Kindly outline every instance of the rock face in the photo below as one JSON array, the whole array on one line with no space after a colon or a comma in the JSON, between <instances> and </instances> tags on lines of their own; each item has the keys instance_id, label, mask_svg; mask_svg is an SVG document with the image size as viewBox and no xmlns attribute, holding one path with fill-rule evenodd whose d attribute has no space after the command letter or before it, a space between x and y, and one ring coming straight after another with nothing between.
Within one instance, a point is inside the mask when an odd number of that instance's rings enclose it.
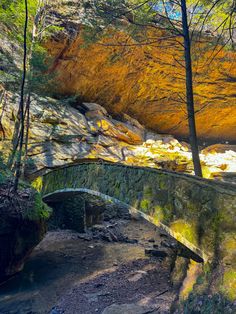
<instances>
[{"instance_id":1,"label":"rock face","mask_svg":"<svg viewBox=\"0 0 236 314\"><path fill-rule=\"evenodd\" d=\"M161 133L168 133L183 137L188 137L188 130L185 100L185 88L184 69L181 65L183 61L183 52L180 45L170 39L149 45L133 45L132 40L122 33L118 33L113 36L98 43L84 47L79 24L78 4L73 8L73 1L69 1L67 6L70 10L70 16L74 19L74 23L67 23L68 16L66 7L59 9L60 15L60 23L64 22L63 26L68 24L74 31L56 35L47 45L49 54L55 59L51 70L57 74L58 92L64 94L74 94L78 93L86 100L93 101L104 104L109 113L126 113L136 118L146 127ZM202 46L193 47L194 53L193 63L194 71L194 85L196 108L197 131L200 138L214 140L228 140L235 141L236 127L235 87L236 79L236 73L235 52L222 50L211 61L214 51L202 44ZM159 30L149 36L155 38L166 36L165 31ZM129 43L125 47L118 44ZM206 38L208 42L213 39ZM208 46L214 48L214 44Z\"/></svg>"},{"instance_id":2,"label":"rock face","mask_svg":"<svg viewBox=\"0 0 236 314\"><path fill-rule=\"evenodd\" d=\"M80 162L80 160L89 159L101 159L116 162L122 162L130 164L140 164L168 168L175 170L179 167L184 170L191 166L188 161L190 153L186 152L187 148L171 136L164 136L151 133L146 130L138 122L127 115L120 116L120 120L113 119L102 106L94 103L84 103L74 107L66 106L59 102L52 99L45 99L39 98L31 103L31 121L29 133L29 151L30 161L28 165L28 171L29 175L35 174L68 164ZM0 141L0 145L3 149L3 153L6 153L9 148L14 128L14 122L17 110L17 102L13 102L4 108L2 121L4 140ZM163 151L169 151L169 156L164 156Z\"/></svg>"},{"instance_id":3,"label":"rock face","mask_svg":"<svg viewBox=\"0 0 236 314\"><path fill-rule=\"evenodd\" d=\"M35 97L31 104L30 128L29 133L29 145L27 170L28 176L36 176L40 173L44 173L51 169L70 164L75 164L87 159L98 159L132 165L145 166L188 173L193 173L190 148L187 143L179 141L171 135L157 134L146 129L136 120L126 114L120 115L115 119L109 115L104 107L95 103L82 103L75 101L72 106L51 98ZM236 153L233 146L228 145L223 152L216 152L210 149L203 150L201 157L203 169L205 177L212 177L215 172L218 178L221 171L234 173L236 163ZM10 101L12 95L8 94L8 103L2 112L2 128L0 146L3 154L7 155L9 151L17 109L17 100Z\"/></svg>"},{"instance_id":4,"label":"rock face","mask_svg":"<svg viewBox=\"0 0 236 314\"><path fill-rule=\"evenodd\" d=\"M3 281L9 277L22 270L25 261L35 247L42 239L46 231L46 220L49 216L49 208L43 203L39 194L29 188L20 189L17 195L10 193L11 188L9 184L1 183L0 186L0 263L0 282Z\"/></svg>"},{"instance_id":5,"label":"rock face","mask_svg":"<svg viewBox=\"0 0 236 314\"><path fill-rule=\"evenodd\" d=\"M0 218L1 225L0 230L0 252L1 250L0 259L0 282L22 270L24 263L26 259L30 254L36 245L42 240L44 235L46 232L46 225L41 221L37 222L19 218L13 218L9 216L4 218L4 220Z\"/></svg>"}]
</instances>

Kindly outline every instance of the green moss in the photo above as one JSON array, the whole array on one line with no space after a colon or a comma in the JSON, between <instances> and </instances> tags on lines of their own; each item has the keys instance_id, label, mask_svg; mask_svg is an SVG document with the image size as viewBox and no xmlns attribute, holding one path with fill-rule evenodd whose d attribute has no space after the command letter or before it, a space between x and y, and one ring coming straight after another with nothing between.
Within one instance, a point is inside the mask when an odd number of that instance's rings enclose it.
<instances>
[{"instance_id":1,"label":"green moss","mask_svg":"<svg viewBox=\"0 0 236 314\"><path fill-rule=\"evenodd\" d=\"M171 221L173 217L173 209L171 204L168 204L162 207L163 217L163 222L167 224L169 224Z\"/></svg>"},{"instance_id":2,"label":"green moss","mask_svg":"<svg viewBox=\"0 0 236 314\"><path fill-rule=\"evenodd\" d=\"M23 214L24 218L27 219L37 221L43 219L43 220L47 220L50 216L52 212L52 209L46 204L42 201L42 199L41 195L37 192L35 192L33 199L33 206L31 206L28 208L26 208Z\"/></svg>"},{"instance_id":3,"label":"green moss","mask_svg":"<svg viewBox=\"0 0 236 314\"><path fill-rule=\"evenodd\" d=\"M191 224L183 220L179 219L180 220L177 220L172 223L171 224L171 230L179 234L191 243L197 246L198 244L198 238L196 230L196 226L192 223Z\"/></svg>"},{"instance_id":4,"label":"green moss","mask_svg":"<svg viewBox=\"0 0 236 314\"><path fill-rule=\"evenodd\" d=\"M164 216L163 209L162 210L161 206L158 206L158 205L154 207L154 212L153 214L154 222L158 224L158 223L163 221L164 220Z\"/></svg>"},{"instance_id":5,"label":"green moss","mask_svg":"<svg viewBox=\"0 0 236 314\"><path fill-rule=\"evenodd\" d=\"M145 198L152 198L153 194L152 187L148 185L149 186L145 186L144 189L143 194Z\"/></svg>"},{"instance_id":6,"label":"green moss","mask_svg":"<svg viewBox=\"0 0 236 314\"><path fill-rule=\"evenodd\" d=\"M144 212L144 213L148 213L150 208L151 204L150 200L144 199L140 202L140 210Z\"/></svg>"},{"instance_id":7,"label":"green moss","mask_svg":"<svg viewBox=\"0 0 236 314\"><path fill-rule=\"evenodd\" d=\"M33 188L34 188L39 192L41 192L43 187L43 178L41 177L37 177L31 184Z\"/></svg>"},{"instance_id":8,"label":"green moss","mask_svg":"<svg viewBox=\"0 0 236 314\"><path fill-rule=\"evenodd\" d=\"M161 190L165 190L168 189L168 183L166 175L162 174L160 175L159 176L159 187Z\"/></svg>"},{"instance_id":9,"label":"green moss","mask_svg":"<svg viewBox=\"0 0 236 314\"><path fill-rule=\"evenodd\" d=\"M225 270L223 278L223 283L221 287L221 290L224 295L230 300L232 301L236 299L236 270L232 269L228 269L230 270Z\"/></svg>"},{"instance_id":10,"label":"green moss","mask_svg":"<svg viewBox=\"0 0 236 314\"><path fill-rule=\"evenodd\" d=\"M179 310L181 310L176 313L189 313L210 314L235 313L232 308L235 306L226 298L220 294L216 294L210 295L207 293L200 295L193 292L189 295L189 296L187 300L184 302L180 303Z\"/></svg>"}]
</instances>

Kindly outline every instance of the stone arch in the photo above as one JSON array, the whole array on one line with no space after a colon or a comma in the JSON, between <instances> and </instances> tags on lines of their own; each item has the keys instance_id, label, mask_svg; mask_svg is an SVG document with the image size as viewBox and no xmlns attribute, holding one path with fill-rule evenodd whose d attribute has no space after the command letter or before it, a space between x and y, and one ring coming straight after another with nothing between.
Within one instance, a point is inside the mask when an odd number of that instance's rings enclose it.
<instances>
[{"instance_id":1,"label":"stone arch","mask_svg":"<svg viewBox=\"0 0 236 314\"><path fill-rule=\"evenodd\" d=\"M214 256L215 248L220 246L219 239L230 237L230 233L235 229L235 209L236 191L235 187L231 184L222 183L171 172L147 168L129 166L117 164L93 162L89 162L55 170L43 176L41 182L41 191L45 200L49 197L58 193L72 192L92 194L114 202L118 201L127 204L131 212L141 215L146 219L159 227L164 229L172 236L206 261L212 260Z\"/></svg>"}]
</instances>

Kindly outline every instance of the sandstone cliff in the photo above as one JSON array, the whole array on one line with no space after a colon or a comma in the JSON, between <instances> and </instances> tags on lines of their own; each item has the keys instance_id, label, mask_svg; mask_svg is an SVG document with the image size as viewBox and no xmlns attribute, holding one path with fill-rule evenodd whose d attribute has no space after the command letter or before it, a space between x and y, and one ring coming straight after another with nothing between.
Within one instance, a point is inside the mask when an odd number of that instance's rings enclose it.
<instances>
[{"instance_id":1,"label":"sandstone cliff","mask_svg":"<svg viewBox=\"0 0 236 314\"><path fill-rule=\"evenodd\" d=\"M68 5L62 8L58 7L56 17L60 24L66 27L67 32L60 34L47 43L48 52L54 59L52 70L57 73L58 83L58 91L64 94L78 94L85 100L104 104L109 113L118 114L124 112L139 120L143 125L160 133L169 133L181 137L188 137L188 131L186 109L184 99L185 84L183 62L183 55L180 45L170 39L161 42L157 41L150 45L135 45L131 39L122 33L117 33L113 37L86 47L81 37L80 17L81 11L73 7L73 0ZM219 51L221 47L216 47L212 38L206 38L193 47L194 82L195 94L197 129L199 137L203 139L209 139L214 141L225 140L236 141L236 96L235 92L236 82L236 56L235 52L223 50ZM165 36L165 31L160 30L150 35L154 38Z\"/></svg>"},{"instance_id":2,"label":"sandstone cliff","mask_svg":"<svg viewBox=\"0 0 236 314\"><path fill-rule=\"evenodd\" d=\"M125 114L121 115L119 120L112 117L103 106L93 103L78 103L74 100L73 107L63 100L59 101L51 98L42 98L35 95L31 105L29 140L29 159L27 165L27 172L29 176L34 177L55 168L89 159L97 159L120 163L165 169L189 173L193 172L189 144L179 141L171 135L154 133L145 128L136 120ZM212 177L222 171L231 173L235 171L236 159L235 147L231 145L224 146L218 145L203 151L201 158L205 177ZM6 157L10 150L12 137L18 104L16 99L9 93L7 106L0 108L3 129L1 132L0 151Z\"/></svg>"}]
</instances>

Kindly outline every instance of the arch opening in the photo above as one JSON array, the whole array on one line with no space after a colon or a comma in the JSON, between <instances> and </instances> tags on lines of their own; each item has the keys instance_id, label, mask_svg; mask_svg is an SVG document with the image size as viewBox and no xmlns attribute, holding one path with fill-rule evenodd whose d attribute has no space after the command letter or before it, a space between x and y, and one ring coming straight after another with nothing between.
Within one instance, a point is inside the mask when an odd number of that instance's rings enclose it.
<instances>
[{"instance_id":1,"label":"arch opening","mask_svg":"<svg viewBox=\"0 0 236 314\"><path fill-rule=\"evenodd\" d=\"M192 244L186 242L186 240L181 241L177 239L171 230L166 226L161 223L157 225L152 218L142 212L123 202L113 197L92 190L81 188L76 189L66 188L68 189L58 190L43 197L44 201L54 209L55 215L53 220L56 227L68 229L73 229L79 232L85 232L87 228L93 226L93 225L102 223L104 218L104 213L108 205L109 206L113 206L119 209L125 210L133 217L138 218L142 218L159 228L161 232L163 232L178 242L179 251L182 256L189 258L199 263L203 263L204 259L199 249L191 250Z\"/></svg>"}]
</instances>

